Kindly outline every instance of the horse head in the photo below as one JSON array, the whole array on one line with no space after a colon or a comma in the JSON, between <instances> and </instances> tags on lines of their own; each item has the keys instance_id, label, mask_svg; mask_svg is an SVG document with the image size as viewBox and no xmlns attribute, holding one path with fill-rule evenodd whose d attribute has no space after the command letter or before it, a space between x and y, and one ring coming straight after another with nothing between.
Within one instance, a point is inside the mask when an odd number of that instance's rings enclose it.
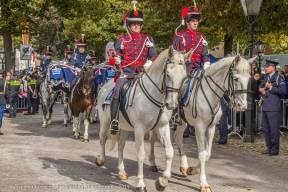
<instances>
[{"instance_id":1,"label":"horse head","mask_svg":"<svg viewBox=\"0 0 288 192\"><path fill-rule=\"evenodd\" d=\"M80 83L81 89L80 87L82 94L86 97L93 92L93 88L94 77L95 69L89 64L85 64L82 68L80 72Z\"/></svg>"},{"instance_id":2,"label":"horse head","mask_svg":"<svg viewBox=\"0 0 288 192\"><path fill-rule=\"evenodd\" d=\"M168 58L166 62L165 69L164 68L165 75L163 85L165 87L166 93L166 106L168 110L172 110L177 107L178 103L178 99L179 89L181 85L183 80L186 76L186 67L185 62L190 59L192 54L192 50L191 49L188 53L184 54L175 50L174 50L172 46L168 49Z\"/></svg>"},{"instance_id":3,"label":"horse head","mask_svg":"<svg viewBox=\"0 0 288 192\"><path fill-rule=\"evenodd\" d=\"M233 65L230 68L231 78L230 82L228 85L227 90L229 91L230 99L232 105L235 111L245 111L247 108L247 95L248 83L250 79L251 75L251 65L255 58L253 58L248 61L247 60L243 58L238 54L234 59L234 68Z\"/></svg>"}]
</instances>

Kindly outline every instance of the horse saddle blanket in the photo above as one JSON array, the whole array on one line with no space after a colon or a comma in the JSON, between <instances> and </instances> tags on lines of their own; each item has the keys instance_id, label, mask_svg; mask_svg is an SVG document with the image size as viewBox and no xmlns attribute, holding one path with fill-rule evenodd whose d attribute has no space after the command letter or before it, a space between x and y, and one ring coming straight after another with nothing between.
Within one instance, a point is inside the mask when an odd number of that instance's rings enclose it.
<instances>
[{"instance_id":1,"label":"horse saddle blanket","mask_svg":"<svg viewBox=\"0 0 288 192\"><path fill-rule=\"evenodd\" d=\"M186 107L188 104L190 100L195 83L195 81L197 81L197 79L196 79L198 74L201 70L195 70L195 72L185 80L184 81L182 87L183 90L181 90L182 95L181 96L181 105Z\"/></svg>"},{"instance_id":2,"label":"horse saddle blanket","mask_svg":"<svg viewBox=\"0 0 288 192\"><path fill-rule=\"evenodd\" d=\"M135 87L137 86L134 86L135 82L139 80L138 79L136 80L127 81L122 87L120 93L121 99L121 105L124 106L125 110L129 107L127 106L132 106L133 102L133 98L129 98L132 96L134 97ZM115 88L114 86L110 91L102 105L104 111L104 109L105 105L109 105L111 101Z\"/></svg>"},{"instance_id":3,"label":"horse saddle blanket","mask_svg":"<svg viewBox=\"0 0 288 192\"><path fill-rule=\"evenodd\" d=\"M50 83L58 85L59 84L64 84L66 88L67 87L71 87L70 86L74 78L76 73L74 69L69 66L65 65L56 64L52 64L49 68L49 79Z\"/></svg>"},{"instance_id":4,"label":"horse saddle blanket","mask_svg":"<svg viewBox=\"0 0 288 192\"><path fill-rule=\"evenodd\" d=\"M96 87L98 87L98 85L103 85L111 79L115 77L116 75L116 71L111 67L104 67L95 71L94 80L94 84L95 82Z\"/></svg>"}]
</instances>

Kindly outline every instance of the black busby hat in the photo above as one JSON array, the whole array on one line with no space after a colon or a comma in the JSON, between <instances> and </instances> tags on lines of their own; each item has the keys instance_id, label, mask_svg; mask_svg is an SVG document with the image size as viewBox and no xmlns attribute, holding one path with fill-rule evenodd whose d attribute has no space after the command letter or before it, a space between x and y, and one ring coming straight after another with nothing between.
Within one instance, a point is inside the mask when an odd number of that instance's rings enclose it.
<instances>
[{"instance_id":1,"label":"black busby hat","mask_svg":"<svg viewBox=\"0 0 288 192\"><path fill-rule=\"evenodd\" d=\"M266 59L265 67L271 66L275 66L276 68L276 65L280 64L279 63L275 61L269 60Z\"/></svg>"},{"instance_id":2,"label":"black busby hat","mask_svg":"<svg viewBox=\"0 0 288 192\"><path fill-rule=\"evenodd\" d=\"M73 54L73 51L70 47L70 45L68 45L66 50L65 51L66 54Z\"/></svg>"},{"instance_id":3,"label":"black busby hat","mask_svg":"<svg viewBox=\"0 0 288 192\"><path fill-rule=\"evenodd\" d=\"M143 25L143 20L144 20L143 16L143 12L138 10L137 9L136 7L137 1L133 0L135 1L130 2L133 4L134 9L127 12L126 13L123 18L124 22L124 28L126 28L126 26L130 26L133 23L141 23L139 24Z\"/></svg>"},{"instance_id":4,"label":"black busby hat","mask_svg":"<svg viewBox=\"0 0 288 192\"><path fill-rule=\"evenodd\" d=\"M50 55L51 57L52 53L52 50L49 49L49 47L48 45L46 50L44 50L44 54L45 56Z\"/></svg>"},{"instance_id":5,"label":"black busby hat","mask_svg":"<svg viewBox=\"0 0 288 192\"><path fill-rule=\"evenodd\" d=\"M0 69L0 75L3 75L4 71L3 69Z\"/></svg>"},{"instance_id":6,"label":"black busby hat","mask_svg":"<svg viewBox=\"0 0 288 192\"><path fill-rule=\"evenodd\" d=\"M86 40L84 39L85 35L86 34L81 34L81 38L82 37L80 40L76 40L75 45L77 45L77 47L86 47L87 43L86 45Z\"/></svg>"},{"instance_id":7,"label":"black busby hat","mask_svg":"<svg viewBox=\"0 0 288 192\"><path fill-rule=\"evenodd\" d=\"M95 52L94 50L91 54L91 59L97 59L97 57L95 53Z\"/></svg>"}]
</instances>

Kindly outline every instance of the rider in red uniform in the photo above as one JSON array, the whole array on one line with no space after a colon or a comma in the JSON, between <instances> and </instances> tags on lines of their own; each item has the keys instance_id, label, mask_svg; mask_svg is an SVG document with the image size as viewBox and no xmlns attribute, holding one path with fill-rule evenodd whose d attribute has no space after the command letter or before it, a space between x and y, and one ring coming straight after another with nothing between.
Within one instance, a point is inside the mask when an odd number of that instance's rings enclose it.
<instances>
[{"instance_id":1,"label":"rider in red uniform","mask_svg":"<svg viewBox=\"0 0 288 192\"><path fill-rule=\"evenodd\" d=\"M205 69L210 66L210 62L208 48L207 49L208 44L204 35L197 32L198 25L200 21L201 15L199 7L197 7L195 2L194 6L187 7L183 8L182 13L182 25L186 24L187 28L183 31L177 32L177 30L181 25L177 28L173 38L173 47L178 51L182 51L187 52L193 49L193 53L191 57L191 61L186 61L186 67L187 75L191 75L194 69L197 69L203 67ZM183 137L189 137L190 132L188 128L194 128L188 124L185 130ZM175 117L175 126L173 130L175 130L176 126L180 124L180 120Z\"/></svg>"},{"instance_id":2,"label":"rider in red uniform","mask_svg":"<svg viewBox=\"0 0 288 192\"><path fill-rule=\"evenodd\" d=\"M127 30L127 34L120 36L115 44L116 56L110 59L109 64L118 64L118 67L122 72L120 76L117 80L114 91L113 97L110 105L111 115L111 126L110 124L111 131L117 132L119 131L118 114L119 102L120 94L119 96L120 90L124 83L139 73L143 71L143 66L148 63L150 64L155 61L158 55L156 49L153 39L150 35L140 33L143 26L143 15L142 11L137 10L134 5L134 10L128 11L124 16L124 26Z\"/></svg>"}]
</instances>

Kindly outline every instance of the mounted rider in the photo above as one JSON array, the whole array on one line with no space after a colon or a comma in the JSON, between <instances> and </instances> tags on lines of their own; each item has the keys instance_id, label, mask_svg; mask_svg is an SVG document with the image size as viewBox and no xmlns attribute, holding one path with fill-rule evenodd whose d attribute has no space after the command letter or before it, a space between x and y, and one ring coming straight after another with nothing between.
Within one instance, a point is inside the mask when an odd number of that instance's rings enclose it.
<instances>
[{"instance_id":1,"label":"mounted rider","mask_svg":"<svg viewBox=\"0 0 288 192\"><path fill-rule=\"evenodd\" d=\"M201 13L199 7L196 6L195 0L194 1L194 6L186 7L182 9L182 21L178 28L176 28L175 33L173 39L173 47L178 51L189 52L192 48L193 52L191 57L191 61L189 60L186 61L186 66L187 76L191 75L194 69L202 68L201 63L202 63L204 69L210 66L210 62L209 53L207 48L208 44L204 35L199 33L196 31L198 27L201 17ZM189 128L193 129L193 126L188 125L185 130L183 137L189 137L190 132ZM185 30L178 32L177 31L180 26L186 24L187 28ZM180 125L181 123L180 119L175 118L175 126ZM174 126L173 130L177 129Z\"/></svg>"},{"instance_id":2,"label":"mounted rider","mask_svg":"<svg viewBox=\"0 0 288 192\"><path fill-rule=\"evenodd\" d=\"M66 50L64 51L65 53L65 62L66 62L68 66L75 66L75 61L73 57L72 56L74 52L70 47L70 45L68 45Z\"/></svg>"},{"instance_id":3,"label":"mounted rider","mask_svg":"<svg viewBox=\"0 0 288 192\"><path fill-rule=\"evenodd\" d=\"M37 78L36 89L36 93L38 93L40 89L40 84L45 80L47 72L48 67L52 62L53 61L51 57L52 57L52 50L49 49L49 46L47 46L47 48L48 49L44 50L44 53L45 57L43 61L40 65L39 69L40 75L38 79Z\"/></svg>"},{"instance_id":4,"label":"mounted rider","mask_svg":"<svg viewBox=\"0 0 288 192\"><path fill-rule=\"evenodd\" d=\"M95 51L92 51L91 56L91 63L94 67L95 66L97 65L97 57Z\"/></svg>"},{"instance_id":5,"label":"mounted rider","mask_svg":"<svg viewBox=\"0 0 288 192\"><path fill-rule=\"evenodd\" d=\"M176 29L173 40L173 46L175 50L180 51L184 51L189 52L192 48L193 52L192 57L191 56L191 61L187 61L186 63L187 75L190 75L192 73L193 69L200 68L202 63L204 69L205 69L210 66L210 62L208 48L207 49L208 44L204 35L199 33L196 31L198 27L201 17L200 9L196 5L195 0L194 2L194 6L187 7L183 8L182 13L182 22L180 26ZM177 32L177 30L181 25L185 25L186 23L187 29L179 32Z\"/></svg>"},{"instance_id":6,"label":"mounted rider","mask_svg":"<svg viewBox=\"0 0 288 192\"><path fill-rule=\"evenodd\" d=\"M131 79L136 75L143 71L143 66L150 64L155 61L158 55L156 49L153 38L149 35L140 33L143 26L143 15L142 11L137 10L136 6L137 1L134 2L134 9L127 12L124 16L124 26L127 32L128 33L119 37L115 45L116 55L115 57L110 58L109 63L112 64L117 64L118 69L122 71L118 75L120 76L117 80L114 91L112 100L110 105L111 115L111 123L110 127L111 131L115 132L119 132L118 113L119 106L120 100L120 90L124 83Z\"/></svg>"},{"instance_id":7,"label":"mounted rider","mask_svg":"<svg viewBox=\"0 0 288 192\"><path fill-rule=\"evenodd\" d=\"M75 72L76 70L77 74L73 80L70 87L72 88L76 83L79 76L80 71L84 65L88 62L89 63L91 63L91 56L87 53L85 52L86 46L86 40L84 39L85 35L86 34L81 34L81 38L82 37L80 40L76 40L75 43L75 49L77 45L78 51L78 53L74 53L72 57L74 58L75 63L74 68L75 66Z\"/></svg>"},{"instance_id":8,"label":"mounted rider","mask_svg":"<svg viewBox=\"0 0 288 192\"><path fill-rule=\"evenodd\" d=\"M87 43L86 45L86 40L84 39L85 35L86 34L81 34L81 38L82 37L80 40L76 40L75 45L78 49L78 53L74 53L73 56L73 57L75 61L75 66L76 70L79 69L81 69L87 62L91 63L91 58L89 54L85 52L86 47Z\"/></svg>"}]
</instances>

